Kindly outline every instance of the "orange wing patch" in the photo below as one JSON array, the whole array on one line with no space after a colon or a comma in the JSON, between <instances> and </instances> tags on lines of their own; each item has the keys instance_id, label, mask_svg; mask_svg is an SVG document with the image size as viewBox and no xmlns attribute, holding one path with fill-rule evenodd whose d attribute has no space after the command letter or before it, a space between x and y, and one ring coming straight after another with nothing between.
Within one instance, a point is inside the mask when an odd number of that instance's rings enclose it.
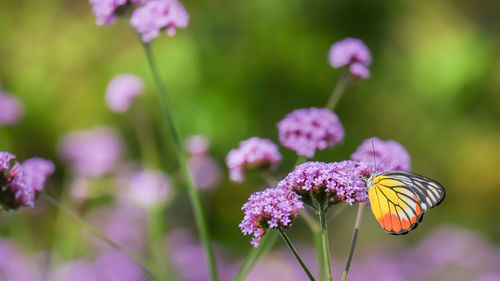
<instances>
[{"instance_id":1,"label":"orange wing patch","mask_svg":"<svg viewBox=\"0 0 500 281\"><path fill-rule=\"evenodd\" d=\"M370 187L368 193L372 211L373 213L384 230L392 234L405 234L410 230L416 227L421 219L423 213L417 196L407 189L403 189L398 187L402 183L388 177L379 176L373 180L374 185Z\"/></svg>"}]
</instances>

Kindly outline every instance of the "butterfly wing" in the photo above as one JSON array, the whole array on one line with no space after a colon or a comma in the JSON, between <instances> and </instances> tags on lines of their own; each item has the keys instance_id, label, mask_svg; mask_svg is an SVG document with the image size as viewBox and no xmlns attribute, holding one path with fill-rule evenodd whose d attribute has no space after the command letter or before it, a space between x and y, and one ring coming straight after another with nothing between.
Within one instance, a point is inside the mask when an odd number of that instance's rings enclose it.
<instances>
[{"instance_id":1,"label":"butterfly wing","mask_svg":"<svg viewBox=\"0 0 500 281\"><path fill-rule=\"evenodd\" d=\"M431 208L440 204L443 200L445 196L445 190L438 182L416 174L396 171L391 171L376 175L369 183L369 189L368 193L372 211L380 224L387 232L398 235L405 234L416 227L423 218L423 214Z\"/></svg>"}]
</instances>

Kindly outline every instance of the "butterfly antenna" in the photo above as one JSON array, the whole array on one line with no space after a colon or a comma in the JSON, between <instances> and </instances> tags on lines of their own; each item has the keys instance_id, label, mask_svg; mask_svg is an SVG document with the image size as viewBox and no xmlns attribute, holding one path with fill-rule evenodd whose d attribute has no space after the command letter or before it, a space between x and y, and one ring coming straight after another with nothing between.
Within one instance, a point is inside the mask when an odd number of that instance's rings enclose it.
<instances>
[{"instance_id":1,"label":"butterfly antenna","mask_svg":"<svg viewBox=\"0 0 500 281\"><path fill-rule=\"evenodd\" d=\"M372 144L372 148L373 162L374 168L373 173L376 173L377 169L376 159L375 155L374 144L373 138L371 142Z\"/></svg>"}]
</instances>

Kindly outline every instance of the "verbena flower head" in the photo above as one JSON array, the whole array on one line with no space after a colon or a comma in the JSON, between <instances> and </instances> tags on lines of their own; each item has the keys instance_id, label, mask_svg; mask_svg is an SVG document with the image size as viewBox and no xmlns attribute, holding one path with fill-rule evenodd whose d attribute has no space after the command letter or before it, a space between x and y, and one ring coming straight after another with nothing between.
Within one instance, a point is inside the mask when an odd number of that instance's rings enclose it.
<instances>
[{"instance_id":1,"label":"verbena flower head","mask_svg":"<svg viewBox=\"0 0 500 281\"><path fill-rule=\"evenodd\" d=\"M35 192L43 190L46 179L54 172L54 166L52 162L39 158L33 158L26 161L22 164L16 162L11 168L10 163L15 157L15 156L7 152L0 152L0 203L1 209L5 210L16 209L22 206L34 207Z\"/></svg>"},{"instance_id":2,"label":"verbena flower head","mask_svg":"<svg viewBox=\"0 0 500 281\"><path fill-rule=\"evenodd\" d=\"M142 94L144 89L144 85L141 79L135 75L129 74L121 74L116 76L112 79L108 85L106 93L106 102L108 106L112 111L117 112L123 112L127 111L131 104L134 99L138 96Z\"/></svg>"},{"instance_id":3,"label":"verbena flower head","mask_svg":"<svg viewBox=\"0 0 500 281\"><path fill-rule=\"evenodd\" d=\"M230 171L230 179L233 181L239 182L243 181L243 170L246 168L251 168L263 166L269 166L273 169L281 160L281 154L280 154L277 146L271 141L267 139L263 139L256 137L251 138L240 142L240 146L236 149L231 150L226 157L226 163Z\"/></svg>"},{"instance_id":4,"label":"verbena flower head","mask_svg":"<svg viewBox=\"0 0 500 281\"><path fill-rule=\"evenodd\" d=\"M332 147L343 140L344 136L344 130L340 121L336 114L331 111L326 109L314 108L300 109L296 110L290 113L282 120L278 124L279 137L282 145L295 151L300 155L306 156L310 158L314 156L316 150L322 150L328 147Z\"/></svg>"},{"instance_id":5,"label":"verbena flower head","mask_svg":"<svg viewBox=\"0 0 500 281\"><path fill-rule=\"evenodd\" d=\"M118 17L119 11L124 8L128 4L141 4L146 2L148 0L89 0L89 2L92 6L92 10L96 17L96 21L97 25L110 25L115 23Z\"/></svg>"},{"instance_id":6,"label":"verbena flower head","mask_svg":"<svg viewBox=\"0 0 500 281\"><path fill-rule=\"evenodd\" d=\"M82 176L91 177L99 177L111 171L115 166L121 155L123 147L122 141L115 131L106 127L101 127L88 130L71 132L63 137L58 146L58 151L62 158L68 162L76 173Z\"/></svg>"},{"instance_id":7,"label":"verbena flower head","mask_svg":"<svg viewBox=\"0 0 500 281\"><path fill-rule=\"evenodd\" d=\"M170 182L167 176L163 172L154 170L142 170L133 175L129 182L128 188L128 192L130 199L141 207L147 209L155 207L166 202L170 193Z\"/></svg>"},{"instance_id":8,"label":"verbena flower head","mask_svg":"<svg viewBox=\"0 0 500 281\"><path fill-rule=\"evenodd\" d=\"M356 150L351 156L352 161L353 160L371 164L372 173L375 166L376 166L377 170L376 172L382 172L396 170L410 172L410 155L401 144L393 140L383 141L376 137L371 137L373 138L366 139Z\"/></svg>"},{"instance_id":9,"label":"verbena flower head","mask_svg":"<svg viewBox=\"0 0 500 281\"><path fill-rule=\"evenodd\" d=\"M332 67L337 68L345 66L349 66L349 68L351 75L354 80L360 79L364 79L369 78L370 74L370 70L368 68L371 62L371 56L370 52L368 48L361 40L353 38L347 38L343 40L335 43L332 46L329 53L329 60Z\"/></svg>"},{"instance_id":10,"label":"verbena flower head","mask_svg":"<svg viewBox=\"0 0 500 281\"><path fill-rule=\"evenodd\" d=\"M367 200L366 186L360 175L362 174L362 167L355 161L346 160L345 161L329 163L319 162L306 162L296 167L294 171L288 174L283 180L278 183L278 187L291 190L302 196L302 200L308 204L312 204L314 198L320 202L327 200L328 203L333 204L341 202L345 202L351 205L357 202L362 202Z\"/></svg>"},{"instance_id":11,"label":"verbena flower head","mask_svg":"<svg viewBox=\"0 0 500 281\"><path fill-rule=\"evenodd\" d=\"M367 66L371 64L371 56L370 52L368 48L361 40L353 38L347 38L333 44L330 50L329 57L330 64L335 68L343 67L355 62L359 62Z\"/></svg>"},{"instance_id":12,"label":"verbena flower head","mask_svg":"<svg viewBox=\"0 0 500 281\"><path fill-rule=\"evenodd\" d=\"M189 16L181 3L176 0L151 0L144 5L138 8L134 11L130 20L130 24L134 27L141 37L144 42L149 42L153 39L158 36L161 30L166 30L166 33L170 36L175 35L177 28L183 28L187 27Z\"/></svg>"},{"instance_id":13,"label":"verbena flower head","mask_svg":"<svg viewBox=\"0 0 500 281\"><path fill-rule=\"evenodd\" d=\"M5 92L0 88L0 125L14 125L18 123L22 117L23 113L23 107L21 103L17 98L10 94Z\"/></svg>"},{"instance_id":14,"label":"verbena flower head","mask_svg":"<svg viewBox=\"0 0 500 281\"><path fill-rule=\"evenodd\" d=\"M244 216L243 220L239 226L242 231L245 235L253 235L251 244L255 247L259 246L259 242L268 229L278 228L289 229L291 226L292 221L296 216L299 209L303 208L303 204L300 200L300 196L290 190L279 188L268 188L263 191L252 194L249 199L248 202L243 205Z\"/></svg>"}]
</instances>

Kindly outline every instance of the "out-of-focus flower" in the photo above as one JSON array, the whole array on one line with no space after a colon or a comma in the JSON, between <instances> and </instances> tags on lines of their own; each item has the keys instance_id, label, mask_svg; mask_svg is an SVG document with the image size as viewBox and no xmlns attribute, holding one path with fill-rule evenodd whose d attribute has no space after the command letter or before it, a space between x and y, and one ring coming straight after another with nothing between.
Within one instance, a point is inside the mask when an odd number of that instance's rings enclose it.
<instances>
[{"instance_id":1,"label":"out-of-focus flower","mask_svg":"<svg viewBox=\"0 0 500 281\"><path fill-rule=\"evenodd\" d=\"M210 275L205 253L202 246L195 239L191 233L185 229L176 229L170 232L166 240L167 247L166 252L179 277L183 280L188 281L210 281ZM232 279L239 268L226 257L225 253L215 244L214 250L217 263L217 267L219 274L219 279L223 281L228 281Z\"/></svg>"},{"instance_id":2,"label":"out-of-focus flower","mask_svg":"<svg viewBox=\"0 0 500 281\"><path fill-rule=\"evenodd\" d=\"M116 76L112 79L108 85L106 93L106 102L108 106L112 111L117 112L124 112L128 110L132 102L135 98L143 93L144 87L143 81L138 77L134 75L130 74L121 74Z\"/></svg>"},{"instance_id":3,"label":"out-of-focus flower","mask_svg":"<svg viewBox=\"0 0 500 281\"><path fill-rule=\"evenodd\" d=\"M144 5L138 8L134 11L130 20L130 24L134 27L141 37L144 42L149 42L159 35L160 31L164 29L169 36L175 35L177 28L183 28L187 27L189 16L181 3L176 0L151 0Z\"/></svg>"},{"instance_id":4,"label":"out-of-focus flower","mask_svg":"<svg viewBox=\"0 0 500 281\"><path fill-rule=\"evenodd\" d=\"M345 161L329 163L319 162L307 162L298 166L281 181L278 183L278 187L291 190L302 196L303 201L310 204L312 197L320 199L325 198L331 203L346 202L351 205L357 202L362 202L367 200L367 196L365 183L360 176L362 172L359 164L354 161L347 160Z\"/></svg>"},{"instance_id":5,"label":"out-of-focus flower","mask_svg":"<svg viewBox=\"0 0 500 281\"><path fill-rule=\"evenodd\" d=\"M18 123L22 117L23 113L23 107L21 103L17 98L1 89L1 83L0 86L0 125L14 125Z\"/></svg>"},{"instance_id":6,"label":"out-of-focus flower","mask_svg":"<svg viewBox=\"0 0 500 281\"><path fill-rule=\"evenodd\" d=\"M98 272L95 271L92 262L84 260L74 260L61 265L51 273L51 280L56 281L69 281L67 280L76 281L91 281L100 280L98 276Z\"/></svg>"},{"instance_id":7,"label":"out-of-focus flower","mask_svg":"<svg viewBox=\"0 0 500 281\"><path fill-rule=\"evenodd\" d=\"M350 72L354 80L362 79L366 79L370 77L370 71L367 66L361 63L357 62L353 63L349 66L349 68Z\"/></svg>"},{"instance_id":8,"label":"out-of-focus flower","mask_svg":"<svg viewBox=\"0 0 500 281\"><path fill-rule=\"evenodd\" d=\"M133 260L125 254L116 250L111 250L107 252L100 255L94 263L94 267L96 272L98 272L99 280L106 281L147 281L148 279L145 275L140 266Z\"/></svg>"},{"instance_id":9,"label":"out-of-focus flower","mask_svg":"<svg viewBox=\"0 0 500 281\"><path fill-rule=\"evenodd\" d=\"M54 166L52 162L39 158L34 158L26 160L21 166L17 161L9 171L11 161L16 157L8 152L0 152L0 203L1 209L7 210L12 209L16 209L22 206L34 207L35 192L43 190L46 179L54 172Z\"/></svg>"},{"instance_id":10,"label":"out-of-focus flower","mask_svg":"<svg viewBox=\"0 0 500 281\"><path fill-rule=\"evenodd\" d=\"M500 277L500 269L497 264L500 257L500 248L484 239L480 234L449 226L444 226L436 229L414 247L400 247L396 251L393 246L391 250L376 249L358 262L353 263L349 275L349 280L354 281L368 280L379 281L386 280L403 281L425 281L438 280L442 281L467 280L499 280L486 278Z\"/></svg>"},{"instance_id":11,"label":"out-of-focus flower","mask_svg":"<svg viewBox=\"0 0 500 281\"><path fill-rule=\"evenodd\" d=\"M86 178L80 177L73 180L70 185L70 196L76 200L76 201L81 202L85 201L88 198L89 194L89 188L88 181Z\"/></svg>"},{"instance_id":12,"label":"out-of-focus flower","mask_svg":"<svg viewBox=\"0 0 500 281\"><path fill-rule=\"evenodd\" d=\"M217 186L220 181L221 177L221 169L219 165L215 160L215 159L208 155L196 155L189 158L188 163L194 182L195 186L203 190L209 189L213 187Z\"/></svg>"},{"instance_id":13,"label":"out-of-focus flower","mask_svg":"<svg viewBox=\"0 0 500 281\"><path fill-rule=\"evenodd\" d=\"M129 181L128 190L128 194L131 200L141 207L147 209L163 204L166 202L170 193L170 181L168 178L163 172L154 170L143 170L134 174Z\"/></svg>"},{"instance_id":14,"label":"out-of-focus flower","mask_svg":"<svg viewBox=\"0 0 500 281\"><path fill-rule=\"evenodd\" d=\"M8 281L41 281L39 269L30 261L29 257L23 255L17 248L17 247L7 240L0 240L0 279Z\"/></svg>"},{"instance_id":15,"label":"out-of-focus flower","mask_svg":"<svg viewBox=\"0 0 500 281\"><path fill-rule=\"evenodd\" d=\"M359 62L365 65L369 65L371 62L371 55L369 50L365 44L361 40L353 38L346 38L340 41L333 44L330 50L329 57L330 63L332 67L337 68L345 66L350 64L354 62Z\"/></svg>"},{"instance_id":16,"label":"out-of-focus flower","mask_svg":"<svg viewBox=\"0 0 500 281\"><path fill-rule=\"evenodd\" d=\"M110 250L98 256L96 260L92 261L84 260L80 260L74 261L64 264L57 269L53 273L50 280L59 281L132 281L146 281L148 280L139 265L129 257L123 253L115 250Z\"/></svg>"},{"instance_id":17,"label":"out-of-focus flower","mask_svg":"<svg viewBox=\"0 0 500 281\"><path fill-rule=\"evenodd\" d=\"M365 44L361 40L353 38L347 38L332 45L329 54L329 60L332 67L337 68L349 65L350 73L354 79L367 79L370 75L370 71L368 68L371 62L371 55L369 50Z\"/></svg>"},{"instance_id":18,"label":"out-of-focus flower","mask_svg":"<svg viewBox=\"0 0 500 281\"><path fill-rule=\"evenodd\" d=\"M123 146L122 141L116 132L112 129L105 127L100 127L94 129L71 132L63 137L58 146L58 151L61 157L69 163L78 175L89 177L98 177L113 170L121 155Z\"/></svg>"},{"instance_id":19,"label":"out-of-focus flower","mask_svg":"<svg viewBox=\"0 0 500 281\"><path fill-rule=\"evenodd\" d=\"M352 160L368 163L372 163L372 173L375 166L376 166L377 172L382 172L396 170L410 172L410 156L403 146L394 140L383 141L376 137L371 137L373 138L366 139L356 150L351 156Z\"/></svg>"},{"instance_id":20,"label":"out-of-focus flower","mask_svg":"<svg viewBox=\"0 0 500 281\"><path fill-rule=\"evenodd\" d=\"M185 142L186 150L190 155L199 155L206 154L209 148L210 148L210 144L206 137L199 135L195 135L187 138Z\"/></svg>"},{"instance_id":21,"label":"out-of-focus flower","mask_svg":"<svg viewBox=\"0 0 500 281\"><path fill-rule=\"evenodd\" d=\"M96 17L96 21L97 25L110 25L115 23L118 17L119 10L123 9L125 5L130 4L141 4L146 2L148 0L89 0L89 2L92 6L92 10Z\"/></svg>"},{"instance_id":22,"label":"out-of-focus flower","mask_svg":"<svg viewBox=\"0 0 500 281\"><path fill-rule=\"evenodd\" d=\"M290 113L282 120L278 123L279 137L282 145L295 151L300 155L306 156L310 158L314 156L316 150L322 150L328 147L332 147L343 140L344 136L344 131L341 123L337 115L329 110L320 108L309 108L307 109L299 109Z\"/></svg>"},{"instance_id":23,"label":"out-of-focus flower","mask_svg":"<svg viewBox=\"0 0 500 281\"><path fill-rule=\"evenodd\" d=\"M272 170L281 160L281 154L280 154L277 146L271 140L254 137L240 142L240 146L236 149L231 150L226 157L226 163L230 171L230 179L233 181L239 182L243 181L243 170L246 168L253 168L263 166L269 166Z\"/></svg>"},{"instance_id":24,"label":"out-of-focus flower","mask_svg":"<svg viewBox=\"0 0 500 281\"><path fill-rule=\"evenodd\" d=\"M275 228L290 229L292 221L296 216L299 209L303 208L303 204L300 200L300 196L290 190L282 188L268 188L263 191L252 194L249 199L248 202L243 205L244 217L239 227L245 235L253 235L251 244L255 247L259 246L259 242L269 228Z\"/></svg>"}]
</instances>

